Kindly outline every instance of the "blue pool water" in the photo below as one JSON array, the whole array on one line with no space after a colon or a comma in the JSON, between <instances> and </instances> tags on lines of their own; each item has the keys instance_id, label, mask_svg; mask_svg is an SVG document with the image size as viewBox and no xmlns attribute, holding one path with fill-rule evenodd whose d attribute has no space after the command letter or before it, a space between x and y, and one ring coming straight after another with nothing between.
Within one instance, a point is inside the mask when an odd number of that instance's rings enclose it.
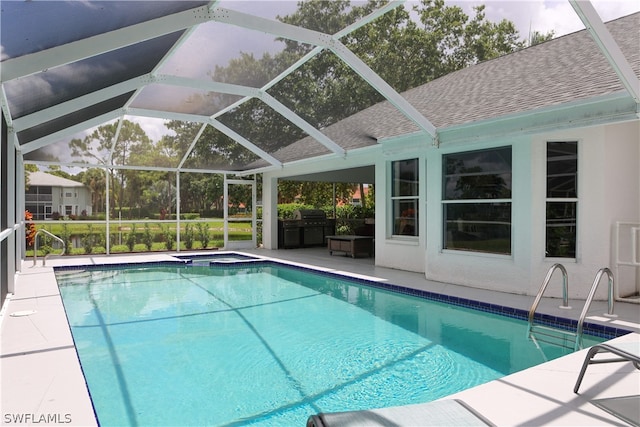
<instances>
[{"instance_id":1,"label":"blue pool water","mask_svg":"<svg viewBox=\"0 0 640 427\"><path fill-rule=\"evenodd\" d=\"M102 426L143 425L262 425L303 426L310 414L427 402L537 364L565 353L556 347L539 350L526 338L526 321L369 287L358 282L268 263L223 266L151 266L105 270L57 271L57 279L78 353L99 422ZM586 338L585 346L602 340Z\"/></svg>"}]
</instances>

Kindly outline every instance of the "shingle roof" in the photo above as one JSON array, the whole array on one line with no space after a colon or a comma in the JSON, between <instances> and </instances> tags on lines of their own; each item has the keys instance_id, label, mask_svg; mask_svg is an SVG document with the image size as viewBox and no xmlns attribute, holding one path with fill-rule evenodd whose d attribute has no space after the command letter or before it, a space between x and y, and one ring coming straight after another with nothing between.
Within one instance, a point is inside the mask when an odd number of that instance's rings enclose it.
<instances>
[{"instance_id":1,"label":"shingle roof","mask_svg":"<svg viewBox=\"0 0 640 427\"><path fill-rule=\"evenodd\" d=\"M620 92L625 90L613 69L586 30L577 32L454 72L401 94L440 130L450 127L578 101ZM323 132L347 150L375 145L377 140L419 131L417 126L395 110L388 101L384 101L349 117L327 128ZM640 74L640 12L607 23L607 27L636 74ZM284 161L291 161L308 157L312 154L306 147L318 145L309 143L308 137L277 152L276 157Z\"/></svg>"},{"instance_id":2,"label":"shingle roof","mask_svg":"<svg viewBox=\"0 0 640 427\"><path fill-rule=\"evenodd\" d=\"M86 187L82 183L57 176L47 173L38 171L29 173L29 185L36 186L42 186L65 187L69 188L74 187Z\"/></svg>"}]
</instances>

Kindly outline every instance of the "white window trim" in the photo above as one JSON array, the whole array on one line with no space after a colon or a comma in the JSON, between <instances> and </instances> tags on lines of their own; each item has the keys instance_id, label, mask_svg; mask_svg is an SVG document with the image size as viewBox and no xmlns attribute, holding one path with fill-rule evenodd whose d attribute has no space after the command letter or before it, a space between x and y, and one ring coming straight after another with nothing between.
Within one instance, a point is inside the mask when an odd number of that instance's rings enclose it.
<instances>
[{"instance_id":1,"label":"white window trim","mask_svg":"<svg viewBox=\"0 0 640 427\"><path fill-rule=\"evenodd\" d=\"M393 196L393 185L389 185L389 191L387 207L387 228L387 239L399 242L407 242L413 244L419 241L420 235L420 195L421 187L420 176L421 171L420 166L420 157L412 157L390 160L387 164L387 183L393 184L393 163L398 162L413 160L416 162L418 168L417 172L418 188L418 193L414 196ZM408 200L415 201L417 211L416 216L416 222L418 220L417 235L413 236L412 235L394 234L395 229L394 225L393 208L394 202L398 200Z\"/></svg>"}]
</instances>

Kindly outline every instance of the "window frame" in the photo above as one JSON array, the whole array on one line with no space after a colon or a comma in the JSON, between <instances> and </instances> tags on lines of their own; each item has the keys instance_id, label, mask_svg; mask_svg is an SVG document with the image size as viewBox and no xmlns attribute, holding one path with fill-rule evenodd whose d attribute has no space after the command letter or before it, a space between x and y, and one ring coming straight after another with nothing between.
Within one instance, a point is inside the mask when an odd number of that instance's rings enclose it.
<instances>
[{"instance_id":1,"label":"window frame","mask_svg":"<svg viewBox=\"0 0 640 427\"><path fill-rule=\"evenodd\" d=\"M580 145L578 139L565 139L563 140L547 140L545 150L545 201L544 205L545 213L545 220L544 229L545 233L544 242L544 257L547 259L554 259L573 260L577 259L578 240L579 202L579 188L580 152ZM574 186L573 192L576 196L558 197L549 195L549 180L550 176L549 171L550 160L549 155L550 144L566 144L569 143L575 146L575 155L556 156L551 162L558 162L569 159L573 160L575 169L573 182ZM550 227L549 208L551 204L558 204L573 205L573 210L574 214L573 223L569 226L574 229L568 243L572 246L566 256L560 253L549 254L549 238L548 234ZM570 174L565 171L564 175Z\"/></svg>"},{"instance_id":2,"label":"window frame","mask_svg":"<svg viewBox=\"0 0 640 427\"><path fill-rule=\"evenodd\" d=\"M441 175L442 235L442 251L456 251L454 252L513 257L513 145L502 145L494 147L454 152L443 154L441 159L442 171ZM509 170L502 169L494 170L481 170L473 172L462 172L448 173L447 160L453 156L460 156L501 150L508 150L510 158L508 162ZM447 185L452 177L483 177L496 176L499 180L508 175L508 180L504 180L504 189L508 190L508 198L496 191L495 197L470 197L463 194L451 194L450 188L448 193ZM508 221L485 221L478 219L474 221L465 219L453 220L448 219L448 210L455 206L461 210L465 210L465 205L474 205L478 207L475 214L481 214L485 211L489 211L506 207L508 212ZM509 243L501 250L495 249L500 240L499 233L488 239L481 239L482 233L478 228L484 224L493 225L494 227L507 226L506 237ZM466 246L455 246L456 239L449 239L449 233L455 231L452 226L455 220L457 229L467 234L477 233L478 245L473 245L468 242ZM479 248L482 244L486 245L485 249ZM491 188L490 185L483 188ZM495 188L500 189L496 184ZM463 242L458 239L458 243ZM467 226L469 230L465 230Z\"/></svg>"},{"instance_id":3,"label":"window frame","mask_svg":"<svg viewBox=\"0 0 640 427\"><path fill-rule=\"evenodd\" d=\"M417 240L420 234L419 227L419 218L420 208L419 204L420 196L420 160L417 156L412 158L395 160L389 162L389 180L390 185L388 211L389 215L388 227L389 231L388 235L393 238ZM401 190L399 195L396 190L401 188L398 183L401 179L401 171L397 174L396 165L403 162L411 162L414 175L413 180L409 185L411 194L404 194ZM404 210L399 207L403 204L405 205L410 204L410 207ZM398 232L401 228L413 231L411 232ZM404 212L408 213L404 216L400 214Z\"/></svg>"}]
</instances>

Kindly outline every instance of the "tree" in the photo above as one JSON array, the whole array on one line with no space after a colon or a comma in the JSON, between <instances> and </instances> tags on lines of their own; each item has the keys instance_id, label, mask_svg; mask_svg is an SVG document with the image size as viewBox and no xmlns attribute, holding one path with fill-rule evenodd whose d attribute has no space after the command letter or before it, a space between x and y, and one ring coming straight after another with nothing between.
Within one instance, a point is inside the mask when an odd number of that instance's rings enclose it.
<instances>
[{"instance_id":1,"label":"tree","mask_svg":"<svg viewBox=\"0 0 640 427\"><path fill-rule=\"evenodd\" d=\"M87 157L96 161L103 166L118 165L131 165L137 156L141 156L145 153L153 152L150 140L139 124L124 119L116 142L117 123L111 123L99 127L83 139L74 139L69 142L72 157ZM133 199L125 200L125 192L128 179L140 172L120 169L108 169L110 188L116 206L120 212L125 205Z\"/></svg>"},{"instance_id":2,"label":"tree","mask_svg":"<svg viewBox=\"0 0 640 427\"><path fill-rule=\"evenodd\" d=\"M78 174L77 178L79 178L81 182L91 190L92 200L92 209L93 213L99 213L104 211L105 203L107 174L105 170L98 168L90 168Z\"/></svg>"},{"instance_id":3,"label":"tree","mask_svg":"<svg viewBox=\"0 0 640 427\"><path fill-rule=\"evenodd\" d=\"M191 173L181 173L180 178L180 194L181 212L203 212L211 209L222 210L221 202L223 195L223 175L219 174Z\"/></svg>"},{"instance_id":4,"label":"tree","mask_svg":"<svg viewBox=\"0 0 640 427\"><path fill-rule=\"evenodd\" d=\"M284 180L279 180L278 185L278 203L295 203L296 199L302 192L302 182L298 181Z\"/></svg>"},{"instance_id":5,"label":"tree","mask_svg":"<svg viewBox=\"0 0 640 427\"><path fill-rule=\"evenodd\" d=\"M553 30L546 34L543 34L537 31L532 31L534 32L530 33L529 40L528 42L529 46L534 46L553 39L553 38L555 34Z\"/></svg>"},{"instance_id":6,"label":"tree","mask_svg":"<svg viewBox=\"0 0 640 427\"><path fill-rule=\"evenodd\" d=\"M401 92L472 64L521 49L525 43L518 40L518 33L513 23L504 20L499 23L487 22L484 13L484 6L475 6L475 16L470 19L459 6L445 6L444 0L423 0L413 8L418 17L418 24L404 8L398 7L346 36L341 41L395 89ZM270 89L270 93L318 128L323 128L374 104L382 99L378 93L332 53L325 50ZM333 33L376 9L386 2L378 0L370 0L365 5L351 7L348 1L313 1L302 3L294 14L280 18L284 22L324 32ZM308 46L287 39L283 56L289 57L294 53L301 56L310 50Z\"/></svg>"},{"instance_id":7,"label":"tree","mask_svg":"<svg viewBox=\"0 0 640 427\"><path fill-rule=\"evenodd\" d=\"M518 39L518 33L514 24L506 20L495 23L487 21L483 6L475 6L473 18L466 15L460 6L446 6L443 0L423 0L413 8L419 20L414 20L406 9L398 7L342 38L343 43L397 91L402 92L467 66L522 49L526 44ZM271 88L268 92L320 130L381 100L381 96L348 66L329 51L324 51ZM351 6L350 1L310 1L299 4L297 12L278 19L287 23L332 34L383 5L385 1L371 0L361 6ZM317 204L316 198L327 193L318 182L305 184L281 181L278 188L281 201L293 202L298 196L304 203ZM268 58L270 63L289 60L294 56L300 57L310 51L311 47L291 40L284 40L286 48L280 55ZM261 119L272 120L271 115L255 115L251 127L262 128ZM294 130L282 137L287 141L298 137Z\"/></svg>"},{"instance_id":8,"label":"tree","mask_svg":"<svg viewBox=\"0 0 640 427\"><path fill-rule=\"evenodd\" d=\"M25 164L24 166L25 180L25 189L28 190L30 185L30 182L29 177L32 172L36 172L40 169L36 166L38 165L30 164Z\"/></svg>"},{"instance_id":9,"label":"tree","mask_svg":"<svg viewBox=\"0 0 640 427\"><path fill-rule=\"evenodd\" d=\"M170 215L176 202L176 187L170 182L166 180L160 180L153 183L145 192L148 192L148 196L150 200L156 207L158 211L168 213L170 220Z\"/></svg>"}]
</instances>

